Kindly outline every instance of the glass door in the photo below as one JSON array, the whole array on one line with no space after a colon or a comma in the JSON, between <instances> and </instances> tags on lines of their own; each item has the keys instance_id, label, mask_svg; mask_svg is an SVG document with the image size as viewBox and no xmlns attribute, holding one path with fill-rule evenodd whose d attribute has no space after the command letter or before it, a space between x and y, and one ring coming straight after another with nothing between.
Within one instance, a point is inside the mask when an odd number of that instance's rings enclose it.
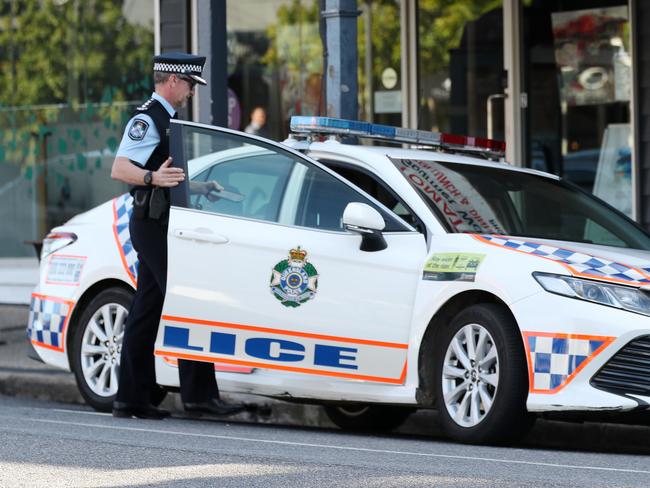
<instances>
[{"instance_id":1,"label":"glass door","mask_svg":"<svg viewBox=\"0 0 650 488\"><path fill-rule=\"evenodd\" d=\"M523 91L527 93L528 105L525 115L525 157L527 166L557 174L601 198L633 218L630 105L631 87L630 24L628 2L619 0L568 1L564 0L533 0L523 2Z\"/></svg>"},{"instance_id":2,"label":"glass door","mask_svg":"<svg viewBox=\"0 0 650 488\"><path fill-rule=\"evenodd\" d=\"M504 83L504 60L503 9L501 0L489 0L454 2L441 2L434 0L419 0L417 13L418 23L418 89L419 95L418 128L422 129L505 140L503 103Z\"/></svg>"}]
</instances>

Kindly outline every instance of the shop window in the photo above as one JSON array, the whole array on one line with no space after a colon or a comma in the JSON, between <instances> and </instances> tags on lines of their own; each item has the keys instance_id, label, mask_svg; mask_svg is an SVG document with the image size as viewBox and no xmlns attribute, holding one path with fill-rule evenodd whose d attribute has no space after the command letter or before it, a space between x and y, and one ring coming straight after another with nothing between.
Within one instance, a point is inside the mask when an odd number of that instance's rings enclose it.
<instances>
[{"instance_id":1,"label":"shop window","mask_svg":"<svg viewBox=\"0 0 650 488\"><path fill-rule=\"evenodd\" d=\"M527 164L531 167L557 174L601 198L629 216L633 216L631 177L632 173L630 107L632 68L629 10L626 1L616 0L572 2L550 0L529 2L523 9L524 41L524 89L528 94L526 147L527 151Z\"/></svg>"},{"instance_id":2,"label":"shop window","mask_svg":"<svg viewBox=\"0 0 650 488\"><path fill-rule=\"evenodd\" d=\"M0 243L0 256L33 256L33 250L22 242L29 240L39 240L53 227L125 190L126 186L110 179L110 170L124 126L134 108L147 98L152 90L151 60L154 47L153 22L154 0L131 2L93 2L74 0L22 0L1 3L0 12L0 133L0 219L9 230Z\"/></svg>"},{"instance_id":3,"label":"shop window","mask_svg":"<svg viewBox=\"0 0 650 488\"><path fill-rule=\"evenodd\" d=\"M483 137L490 136L495 139L503 140L503 98L498 98L503 92L503 13L501 0L494 0L441 2L436 0L419 0L418 5L418 86L419 94L418 125L420 129ZM494 129L488 136L488 122ZM488 113L488 100L491 105L491 113Z\"/></svg>"},{"instance_id":4,"label":"shop window","mask_svg":"<svg viewBox=\"0 0 650 488\"><path fill-rule=\"evenodd\" d=\"M396 126L402 126L402 102L403 95L401 65L401 51L400 0L366 0L357 2L361 13L358 22L358 75L360 119L373 122Z\"/></svg>"},{"instance_id":5,"label":"shop window","mask_svg":"<svg viewBox=\"0 0 650 488\"><path fill-rule=\"evenodd\" d=\"M283 140L288 133L289 121L292 115L315 115L323 112L324 102L321 91L323 55L319 30L320 8L318 0L229 0L227 5L228 55L228 83L231 93L231 102L235 107L230 123L232 128L254 133L277 140Z\"/></svg>"}]
</instances>

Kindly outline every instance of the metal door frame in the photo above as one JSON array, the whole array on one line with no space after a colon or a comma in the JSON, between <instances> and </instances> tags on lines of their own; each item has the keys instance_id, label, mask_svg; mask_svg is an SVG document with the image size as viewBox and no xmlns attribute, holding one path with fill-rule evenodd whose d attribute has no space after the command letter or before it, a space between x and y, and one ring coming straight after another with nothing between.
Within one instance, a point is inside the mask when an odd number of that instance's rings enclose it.
<instances>
[{"instance_id":1,"label":"metal door frame","mask_svg":"<svg viewBox=\"0 0 650 488\"><path fill-rule=\"evenodd\" d=\"M525 136L523 111L527 105L527 93L523 92L522 57L522 11L521 0L503 0L503 29L504 69L507 76L507 86L504 91L505 95L504 106L505 118L506 160L517 166L524 166L524 160Z\"/></svg>"}]
</instances>

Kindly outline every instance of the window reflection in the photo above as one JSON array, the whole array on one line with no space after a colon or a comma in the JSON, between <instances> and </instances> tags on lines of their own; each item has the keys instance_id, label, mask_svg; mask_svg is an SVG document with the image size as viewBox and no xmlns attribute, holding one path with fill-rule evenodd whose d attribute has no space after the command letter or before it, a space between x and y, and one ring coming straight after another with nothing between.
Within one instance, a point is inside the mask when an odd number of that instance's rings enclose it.
<instances>
[{"instance_id":1,"label":"window reflection","mask_svg":"<svg viewBox=\"0 0 650 488\"><path fill-rule=\"evenodd\" d=\"M151 58L153 51L153 1L93 2L78 0L24 0L0 3L0 174L0 218L10 230L0 243L0 256L33 256L33 252L23 241L41 239L49 229L123 191L125 187L109 178L110 168L125 123L133 109L149 96L152 90L151 73Z\"/></svg>"},{"instance_id":2,"label":"window reflection","mask_svg":"<svg viewBox=\"0 0 650 488\"><path fill-rule=\"evenodd\" d=\"M233 128L242 130L248 126L256 108L263 108L266 113L266 129L263 135L278 140L284 139L287 134L290 117L294 115L315 115L321 113L323 104L321 85L322 81L322 45L319 32L320 9L318 0L266 0L262 2L255 0L232 0L227 3L228 61L229 86L235 96L240 108L240 114Z\"/></svg>"}]
</instances>

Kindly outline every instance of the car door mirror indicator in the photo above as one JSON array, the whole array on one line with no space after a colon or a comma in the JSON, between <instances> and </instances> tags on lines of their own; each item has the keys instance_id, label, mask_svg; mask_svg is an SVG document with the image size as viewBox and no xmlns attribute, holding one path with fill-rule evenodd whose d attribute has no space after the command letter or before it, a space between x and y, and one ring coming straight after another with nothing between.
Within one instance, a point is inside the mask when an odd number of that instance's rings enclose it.
<instances>
[{"instance_id":1,"label":"car door mirror indicator","mask_svg":"<svg viewBox=\"0 0 650 488\"><path fill-rule=\"evenodd\" d=\"M387 248L387 243L381 231L384 229L385 225L384 219L378 211L369 205L359 202L351 202L346 207L343 214L343 225L346 230L360 234L362 238L360 250L368 252L374 252L383 250Z\"/></svg>"}]
</instances>

